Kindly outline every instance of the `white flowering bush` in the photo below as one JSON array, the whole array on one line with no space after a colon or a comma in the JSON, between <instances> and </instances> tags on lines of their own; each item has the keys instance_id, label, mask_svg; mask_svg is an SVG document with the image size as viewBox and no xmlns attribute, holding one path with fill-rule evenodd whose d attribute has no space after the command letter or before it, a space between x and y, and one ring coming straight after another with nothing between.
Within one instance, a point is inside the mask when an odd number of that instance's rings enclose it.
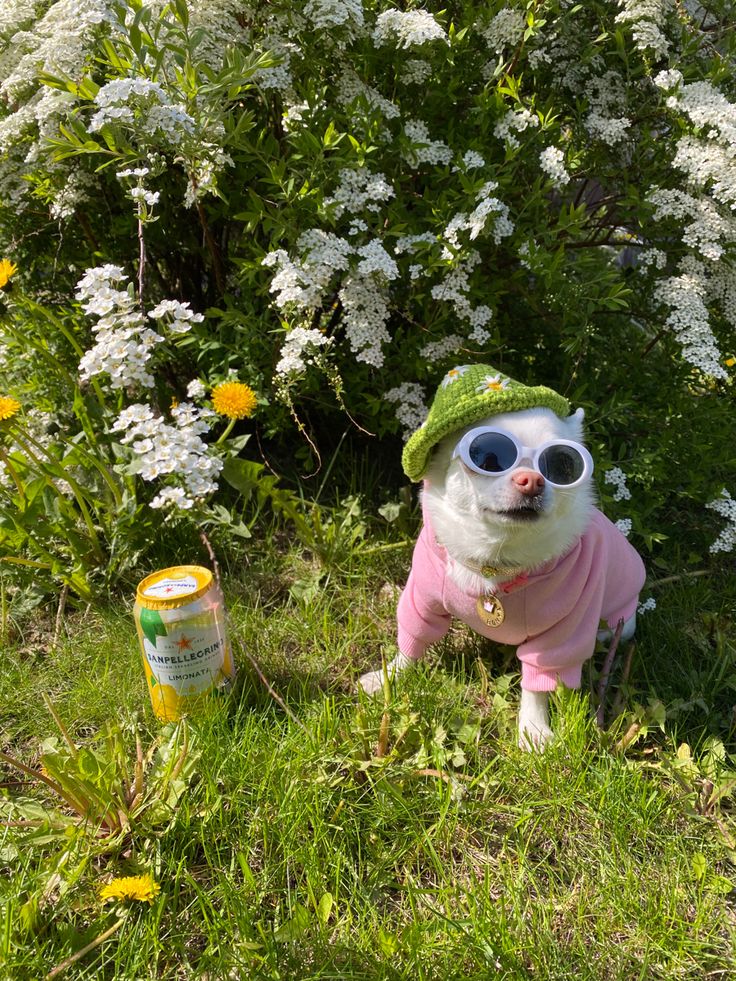
<instances>
[{"instance_id":1,"label":"white flowering bush","mask_svg":"<svg viewBox=\"0 0 736 981\"><path fill-rule=\"evenodd\" d=\"M733 375L736 353L736 94L731 3L554 0L391 4L385 0L274 0L270 4L222 0L7 0L0 12L0 249L16 263L24 291L47 309L71 310L73 341L63 350L65 380L34 379L32 358L6 365L6 383L37 390L96 382L116 398L108 428L138 407L191 398L190 385L235 374L260 391L265 432L307 436L316 451L341 412L375 435L404 437L420 423L434 387L452 364L483 360L526 382L547 383L584 407L600 463L600 490L631 535L648 545L684 537L687 550L703 555L721 532L719 509L705 508L725 487L733 489ZM150 489L154 506L189 509L191 472L211 495L219 476L201 414L167 422L171 444L162 461L142 414L120 444L137 452L140 476L167 474L173 454L189 461L177 478Z\"/></svg>"}]
</instances>

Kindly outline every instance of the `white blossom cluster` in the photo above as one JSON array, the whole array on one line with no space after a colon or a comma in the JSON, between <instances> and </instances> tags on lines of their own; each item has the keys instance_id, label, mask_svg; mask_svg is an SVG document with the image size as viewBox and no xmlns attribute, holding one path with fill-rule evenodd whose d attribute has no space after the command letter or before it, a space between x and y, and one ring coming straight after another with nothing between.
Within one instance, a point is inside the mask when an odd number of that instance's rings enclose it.
<instances>
[{"instance_id":1,"label":"white blossom cluster","mask_svg":"<svg viewBox=\"0 0 736 981\"><path fill-rule=\"evenodd\" d=\"M95 182L85 175L75 174L71 180L64 179L70 170L66 164L48 159L44 140L58 135L58 125L69 114L69 94L39 84L39 72L76 78L82 77L95 36L110 31L114 20L112 0L56 0L51 4L25 0L3 0L0 4L0 106L0 184L3 202L17 213L25 211L32 199L29 179L40 165L55 176L56 195L52 195L52 217L58 219L70 216Z\"/></svg>"},{"instance_id":2,"label":"white blossom cluster","mask_svg":"<svg viewBox=\"0 0 736 981\"><path fill-rule=\"evenodd\" d=\"M403 67L401 78L402 84L406 86L411 85L419 85L423 84L431 77L432 71L432 66L426 61L419 59L409 59Z\"/></svg>"},{"instance_id":3,"label":"white blossom cluster","mask_svg":"<svg viewBox=\"0 0 736 981\"><path fill-rule=\"evenodd\" d=\"M366 277L376 273L382 280L394 280L398 278L399 272L397 264L378 239L374 239L357 250L357 254L360 258L356 268L359 276Z\"/></svg>"},{"instance_id":4,"label":"white blossom cluster","mask_svg":"<svg viewBox=\"0 0 736 981\"><path fill-rule=\"evenodd\" d=\"M730 208L736 207L736 161L732 150L713 140L706 141L688 136L680 138L672 164L674 168L682 171L686 174L690 184L697 187L708 188L715 199Z\"/></svg>"},{"instance_id":5,"label":"white blossom cluster","mask_svg":"<svg viewBox=\"0 0 736 981\"><path fill-rule=\"evenodd\" d=\"M299 309L313 309L319 306L329 285L337 274L344 273L338 293L343 309L346 336L351 350L359 360L380 368L384 359L382 346L390 340L386 325L390 316L387 283L399 277L398 265L381 242L376 238L355 249L348 241L324 230L312 229L297 240L296 247L301 256L293 260L284 249L271 252L263 259L263 264L277 269L269 288L276 294L275 303L281 308L292 305ZM281 375L294 369L294 358L299 365L301 352L294 354L287 346L286 355L282 350Z\"/></svg>"},{"instance_id":6,"label":"white blossom cluster","mask_svg":"<svg viewBox=\"0 0 736 981\"><path fill-rule=\"evenodd\" d=\"M437 237L430 233L422 233L413 235L399 237L396 241L394 249L397 255L406 252L412 253L416 252L418 247L423 246L431 246L435 245L437 241Z\"/></svg>"},{"instance_id":7,"label":"white blossom cluster","mask_svg":"<svg viewBox=\"0 0 736 981\"><path fill-rule=\"evenodd\" d=\"M285 101L282 119L282 125L286 133L294 132L297 128L306 123L308 117L311 112L311 108L308 102L298 102L290 104Z\"/></svg>"},{"instance_id":8,"label":"white blossom cluster","mask_svg":"<svg viewBox=\"0 0 736 981\"><path fill-rule=\"evenodd\" d=\"M520 146L520 142L514 134L523 132L530 127L539 127L539 118L527 109L523 108L518 110L509 110L496 124L494 128L494 134L498 139L503 140L507 147L517 150Z\"/></svg>"},{"instance_id":9,"label":"white blossom cluster","mask_svg":"<svg viewBox=\"0 0 736 981\"><path fill-rule=\"evenodd\" d=\"M200 437L210 429L206 419L215 415L211 410L199 408L190 403L182 403L171 410L176 425L168 424L156 417L148 404L137 403L123 410L111 427L113 432L123 432L121 443L129 445L134 454L134 469L146 482L165 477L178 478L177 485L164 487L151 502L151 508L175 508L189 510L217 489L217 477L223 466L222 460L211 454L208 446Z\"/></svg>"},{"instance_id":10,"label":"white blossom cluster","mask_svg":"<svg viewBox=\"0 0 736 981\"><path fill-rule=\"evenodd\" d=\"M275 369L276 376L290 376L303 374L309 364L313 362L316 352L321 348L331 344L333 340L318 330L296 327L289 331L280 351L280 358Z\"/></svg>"},{"instance_id":11,"label":"white blossom cluster","mask_svg":"<svg viewBox=\"0 0 736 981\"><path fill-rule=\"evenodd\" d=\"M346 28L354 30L364 27L364 14L361 0L309 0L303 10L304 15L315 29L329 31L335 28Z\"/></svg>"},{"instance_id":12,"label":"white blossom cluster","mask_svg":"<svg viewBox=\"0 0 736 981\"><path fill-rule=\"evenodd\" d=\"M497 54L502 55L506 48L515 46L521 42L527 26L526 20L523 10L515 9L506 7L500 10L485 28L481 29L481 33L489 47Z\"/></svg>"},{"instance_id":13,"label":"white blossom cluster","mask_svg":"<svg viewBox=\"0 0 736 981\"><path fill-rule=\"evenodd\" d=\"M153 138L161 135L172 145L178 145L185 136L191 134L195 128L195 121L182 105L170 103L166 93L159 83L143 77L130 77L112 80L101 87L93 100L99 108L87 124L92 133L101 130L105 125L117 123L136 124L138 130Z\"/></svg>"},{"instance_id":14,"label":"white blossom cluster","mask_svg":"<svg viewBox=\"0 0 736 981\"><path fill-rule=\"evenodd\" d=\"M424 163L435 165L448 165L452 159L452 152L447 144L441 141L431 139L427 125L422 120L410 119L404 123L404 131L405 135L412 145L406 152L405 157L411 165L416 167Z\"/></svg>"},{"instance_id":15,"label":"white blossom cluster","mask_svg":"<svg viewBox=\"0 0 736 981\"><path fill-rule=\"evenodd\" d=\"M736 144L736 105L732 103L709 81L698 81L682 85L683 79L681 73L675 70L659 73L654 80L657 86L666 90L677 89L675 93L669 96L667 103L670 108L675 108L684 113L699 130L712 130L727 144Z\"/></svg>"},{"instance_id":16,"label":"white blossom cluster","mask_svg":"<svg viewBox=\"0 0 736 981\"><path fill-rule=\"evenodd\" d=\"M291 303L302 310L318 307L334 274L349 269L349 257L353 250L349 242L329 232L314 228L303 233L297 241L296 248L301 257L293 261L286 251L281 249L268 253L263 260L263 265L277 268L269 290L276 294L275 301L278 307L282 308Z\"/></svg>"},{"instance_id":17,"label":"white blossom cluster","mask_svg":"<svg viewBox=\"0 0 736 981\"><path fill-rule=\"evenodd\" d=\"M584 120L585 127L592 138L597 139L610 146L627 139L632 124L629 116L625 114L627 81L617 72L609 70L601 74L592 76L586 85L589 111Z\"/></svg>"},{"instance_id":18,"label":"white blossom cluster","mask_svg":"<svg viewBox=\"0 0 736 981\"><path fill-rule=\"evenodd\" d=\"M325 199L324 206L332 210L335 217L339 217L346 211L351 214L359 214L365 211L377 212L381 210L381 204L393 198L395 192L383 173L372 173L367 167L356 169L342 169L339 174L340 182L332 196Z\"/></svg>"},{"instance_id":19,"label":"white blossom cluster","mask_svg":"<svg viewBox=\"0 0 736 981\"><path fill-rule=\"evenodd\" d=\"M181 302L174 300L163 300L154 308L148 312L148 316L155 320L160 320L169 331L175 334L181 334L190 331L193 324L200 323L205 319L201 313L193 313L188 302Z\"/></svg>"},{"instance_id":20,"label":"white blossom cluster","mask_svg":"<svg viewBox=\"0 0 736 981\"><path fill-rule=\"evenodd\" d=\"M145 326L143 315L137 307L132 291L118 288L127 278L120 266L108 265L87 270L85 276L77 283L77 296L85 313L99 318L93 328L97 342L83 356L79 363L80 377L85 380L102 373L107 374L114 390L134 386L153 387L154 380L147 367L156 345L165 340L162 336Z\"/></svg>"},{"instance_id":21,"label":"white blossom cluster","mask_svg":"<svg viewBox=\"0 0 736 981\"><path fill-rule=\"evenodd\" d=\"M624 518L616 521L615 526L624 536L628 538L631 533L633 525L632 524L632 520L628 518Z\"/></svg>"},{"instance_id":22,"label":"white blossom cluster","mask_svg":"<svg viewBox=\"0 0 736 981\"><path fill-rule=\"evenodd\" d=\"M703 266L695 262L686 263L683 259L680 275L668 277L655 284L654 297L671 309L664 324L671 329L682 346L683 358L706 374L716 378L727 378L728 374L722 365L720 352L711 328L706 300L708 293L708 283Z\"/></svg>"},{"instance_id":23,"label":"white blossom cluster","mask_svg":"<svg viewBox=\"0 0 736 981\"><path fill-rule=\"evenodd\" d=\"M501 239L513 233L514 225L510 218L508 206L491 193L499 187L495 181L489 181L484 184L476 195L476 206L471 213L458 212L450 221L444 231L444 239L456 250L460 249L459 232L468 231L470 240L474 240L485 231L489 217L493 217L491 235L495 244L500 244ZM444 254L444 258L450 258L452 253L447 249Z\"/></svg>"},{"instance_id":24,"label":"white blossom cluster","mask_svg":"<svg viewBox=\"0 0 736 981\"><path fill-rule=\"evenodd\" d=\"M669 52L669 43L662 29L665 25L667 16L675 9L673 0L618 0L621 13L616 16L616 22L631 26L632 35L637 48L643 51L651 51L656 58L665 58Z\"/></svg>"},{"instance_id":25,"label":"white blossom cluster","mask_svg":"<svg viewBox=\"0 0 736 981\"><path fill-rule=\"evenodd\" d=\"M420 385L410 382L405 382L400 385L389 390L384 394L387 401L397 403L396 417L403 427L405 442L413 432L420 427L426 418L428 413L424 392Z\"/></svg>"},{"instance_id":26,"label":"white blossom cluster","mask_svg":"<svg viewBox=\"0 0 736 981\"><path fill-rule=\"evenodd\" d=\"M348 276L344 281L339 292L339 297L344 309L344 317L346 334L351 350L358 360L378 368L382 367L384 362L383 345L390 341L390 336L386 327L390 316L387 287L374 276L357 274Z\"/></svg>"},{"instance_id":27,"label":"white blossom cluster","mask_svg":"<svg viewBox=\"0 0 736 981\"><path fill-rule=\"evenodd\" d=\"M628 488L626 482L626 475L620 467L614 467L605 472L604 478L604 482L615 486L614 497L614 501L631 500L631 493Z\"/></svg>"},{"instance_id":28,"label":"white blossom cluster","mask_svg":"<svg viewBox=\"0 0 736 981\"><path fill-rule=\"evenodd\" d=\"M145 319L137 304L133 290L120 288L127 278L120 266L109 264L88 270L77 285L77 296L85 313L98 319L92 329L97 341L83 356L79 365L80 376L84 381L100 374L108 374L113 390L138 386L153 387L154 379L148 369L155 347L166 339L163 335L145 325ZM203 320L203 315L194 313L187 303L165 299L147 314L154 321L161 321L163 326L175 335L190 331L192 325Z\"/></svg>"},{"instance_id":29,"label":"white blossom cluster","mask_svg":"<svg viewBox=\"0 0 736 981\"><path fill-rule=\"evenodd\" d=\"M420 355L427 361L433 362L442 360L451 354L457 353L463 346L465 342L463 338L459 335L451 333L438 340L429 342L420 349Z\"/></svg>"},{"instance_id":30,"label":"white blossom cluster","mask_svg":"<svg viewBox=\"0 0 736 981\"><path fill-rule=\"evenodd\" d=\"M683 135L677 141L672 166L685 174L685 189L652 189L647 198L655 205L654 220L673 218L681 227L681 241L690 251L680 262L677 275L661 280L655 287L654 296L671 309L666 322L683 346L683 357L705 373L717 378L728 378L710 322L710 306L717 308L731 325L736 325L736 273L730 255L736 241L736 108L709 82L685 83L679 70L659 72L654 80L655 86L669 93L666 105L694 126L697 132Z\"/></svg>"},{"instance_id":31,"label":"white blossom cluster","mask_svg":"<svg viewBox=\"0 0 736 981\"><path fill-rule=\"evenodd\" d=\"M288 94L293 92L293 79L291 69L291 60L301 52L299 46L277 32L271 32L264 35L262 42L264 48L272 53L278 60L278 64L258 69L253 76L258 85L265 90L274 90Z\"/></svg>"},{"instance_id":32,"label":"white blossom cluster","mask_svg":"<svg viewBox=\"0 0 736 981\"><path fill-rule=\"evenodd\" d=\"M465 259L458 262L448 271L442 282L432 287L431 294L434 299L449 302L459 318L467 323L472 329L468 338L482 345L490 335L486 328L494 313L485 303L473 307L468 296L471 289L470 274L480 261L480 254L472 249Z\"/></svg>"},{"instance_id":33,"label":"white blossom cluster","mask_svg":"<svg viewBox=\"0 0 736 981\"><path fill-rule=\"evenodd\" d=\"M714 511L726 519L727 525L710 547L710 553L720 552L731 552L736 546L736 502L727 490L723 489L720 496L706 505L707 508Z\"/></svg>"},{"instance_id":34,"label":"white blossom cluster","mask_svg":"<svg viewBox=\"0 0 736 981\"><path fill-rule=\"evenodd\" d=\"M91 175L80 169L71 171L61 187L55 194L49 206L51 217L58 220L72 217L81 203L88 200L96 185Z\"/></svg>"},{"instance_id":35,"label":"white blossom cluster","mask_svg":"<svg viewBox=\"0 0 736 981\"><path fill-rule=\"evenodd\" d=\"M467 150L463 156L461 161L463 170L480 169L486 165L486 160L481 154L473 150ZM453 167L453 172L457 172L461 168L457 167Z\"/></svg>"},{"instance_id":36,"label":"white blossom cluster","mask_svg":"<svg viewBox=\"0 0 736 981\"><path fill-rule=\"evenodd\" d=\"M186 392L189 399L202 399L206 393L206 385L199 379L194 379L188 383Z\"/></svg>"},{"instance_id":37,"label":"white blossom cluster","mask_svg":"<svg viewBox=\"0 0 736 981\"><path fill-rule=\"evenodd\" d=\"M228 167L234 166L233 159L218 144L199 138L194 149L194 155L187 160L187 173L188 181L184 196L184 206L189 208L207 194L217 194L217 177Z\"/></svg>"},{"instance_id":38,"label":"white blossom cluster","mask_svg":"<svg viewBox=\"0 0 736 981\"><path fill-rule=\"evenodd\" d=\"M49 5L25 0L3 0L0 10L0 37L7 36L10 42L3 53L0 93L13 103L36 89L39 70L51 73L73 75L83 70L91 37L102 25L114 23L113 4L107 0L57 0Z\"/></svg>"},{"instance_id":39,"label":"white blossom cluster","mask_svg":"<svg viewBox=\"0 0 736 981\"><path fill-rule=\"evenodd\" d=\"M338 103L344 107L350 106L357 99L363 99L373 111L380 113L387 120L400 117L400 111L397 105L384 97L374 88L368 85L361 80L352 68L346 66L338 81L336 96Z\"/></svg>"},{"instance_id":40,"label":"white blossom cluster","mask_svg":"<svg viewBox=\"0 0 736 981\"><path fill-rule=\"evenodd\" d=\"M390 10L382 13L378 16L373 34L373 40L376 46L380 46L389 44L395 47L406 49L413 46L439 40L449 43L447 36L443 28L437 22L432 14L424 10L401 11L397 10Z\"/></svg>"},{"instance_id":41,"label":"white blossom cluster","mask_svg":"<svg viewBox=\"0 0 736 981\"><path fill-rule=\"evenodd\" d=\"M653 610L657 607L656 601L654 597L649 597L642 603L638 605L637 610L637 615L642 615L647 613Z\"/></svg>"},{"instance_id":42,"label":"white blossom cluster","mask_svg":"<svg viewBox=\"0 0 736 981\"><path fill-rule=\"evenodd\" d=\"M555 187L560 188L567 184L570 180L570 175L564 164L564 153L556 147L549 146L540 152L539 159L540 165L543 171L548 175Z\"/></svg>"},{"instance_id":43,"label":"white blossom cluster","mask_svg":"<svg viewBox=\"0 0 736 981\"><path fill-rule=\"evenodd\" d=\"M669 217L685 222L689 219L694 219L685 225L681 241L696 250L705 258L714 261L720 259L724 252L724 246L736 242L736 220L727 215L723 215L712 200L706 197L696 197L678 189L656 189L648 195L648 199L655 207L653 217L656 222Z\"/></svg>"}]
</instances>

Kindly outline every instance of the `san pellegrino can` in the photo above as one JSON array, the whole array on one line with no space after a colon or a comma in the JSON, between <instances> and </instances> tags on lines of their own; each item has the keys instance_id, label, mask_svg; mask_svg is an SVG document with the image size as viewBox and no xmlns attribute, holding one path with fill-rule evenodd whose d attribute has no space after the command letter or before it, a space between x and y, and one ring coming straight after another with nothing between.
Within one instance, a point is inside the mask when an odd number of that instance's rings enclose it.
<instances>
[{"instance_id":1,"label":"san pellegrino can","mask_svg":"<svg viewBox=\"0 0 736 981\"><path fill-rule=\"evenodd\" d=\"M134 614L153 711L158 719L165 722L178 720L208 694L229 687L235 673L231 649L227 637L223 596L209 569L193 565L172 567L152 573L138 584Z\"/></svg>"}]
</instances>

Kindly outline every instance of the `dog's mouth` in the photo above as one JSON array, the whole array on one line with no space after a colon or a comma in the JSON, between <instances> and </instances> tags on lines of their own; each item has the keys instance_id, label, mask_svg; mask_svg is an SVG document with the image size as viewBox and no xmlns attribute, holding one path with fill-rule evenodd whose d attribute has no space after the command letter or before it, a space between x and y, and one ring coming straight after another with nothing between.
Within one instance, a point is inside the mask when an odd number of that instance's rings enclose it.
<instances>
[{"instance_id":1,"label":"dog's mouth","mask_svg":"<svg viewBox=\"0 0 736 981\"><path fill-rule=\"evenodd\" d=\"M503 509L484 508L484 510L494 516L516 521L528 522L538 520L543 514L545 509L541 506L527 505L523 505L517 508Z\"/></svg>"}]
</instances>

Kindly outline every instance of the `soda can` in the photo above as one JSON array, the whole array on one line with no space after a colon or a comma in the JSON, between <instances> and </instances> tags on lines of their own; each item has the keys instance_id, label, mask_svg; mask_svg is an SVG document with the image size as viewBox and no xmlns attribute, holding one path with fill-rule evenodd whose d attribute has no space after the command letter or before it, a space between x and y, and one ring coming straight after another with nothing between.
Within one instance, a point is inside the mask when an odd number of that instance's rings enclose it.
<instances>
[{"instance_id":1,"label":"soda can","mask_svg":"<svg viewBox=\"0 0 736 981\"><path fill-rule=\"evenodd\" d=\"M134 613L143 662L154 713L161 722L176 721L190 711L206 696L228 688L235 674L231 648L227 637L223 596L210 570L199 566L185 565L172 567L152 573L138 584Z\"/></svg>"}]
</instances>

